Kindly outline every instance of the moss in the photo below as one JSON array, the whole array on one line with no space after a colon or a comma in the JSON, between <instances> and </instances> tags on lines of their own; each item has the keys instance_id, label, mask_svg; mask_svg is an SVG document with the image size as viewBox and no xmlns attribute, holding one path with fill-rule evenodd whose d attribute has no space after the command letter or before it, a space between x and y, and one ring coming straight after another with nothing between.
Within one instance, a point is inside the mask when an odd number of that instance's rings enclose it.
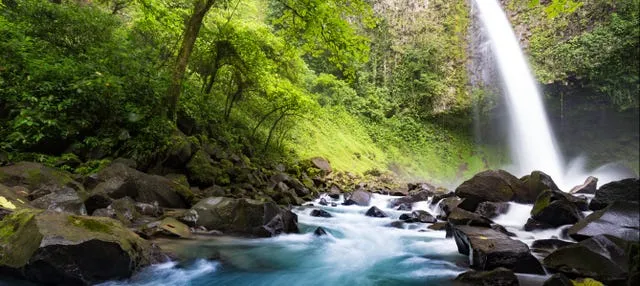
<instances>
[{"instance_id":1,"label":"moss","mask_svg":"<svg viewBox=\"0 0 640 286\"><path fill-rule=\"evenodd\" d=\"M37 249L43 237L37 230L36 223L34 217L42 211L27 209L23 209L12 213L0 221L0 266L6 266L16 268L24 266Z\"/></svg>"},{"instance_id":2,"label":"moss","mask_svg":"<svg viewBox=\"0 0 640 286\"><path fill-rule=\"evenodd\" d=\"M75 216L69 216L68 219L69 223L77 227L83 228L93 232L97 232L109 234L113 233L112 231L113 225L107 223L99 220L85 217Z\"/></svg>"},{"instance_id":3,"label":"moss","mask_svg":"<svg viewBox=\"0 0 640 286\"><path fill-rule=\"evenodd\" d=\"M551 203L551 198L552 194L550 190L545 190L539 194L534 204L531 214L533 216L537 215L539 213Z\"/></svg>"},{"instance_id":4,"label":"moss","mask_svg":"<svg viewBox=\"0 0 640 286\"><path fill-rule=\"evenodd\" d=\"M581 279L571 280L572 285L575 286L604 286L604 284L598 281L591 278L583 278Z\"/></svg>"},{"instance_id":5,"label":"moss","mask_svg":"<svg viewBox=\"0 0 640 286\"><path fill-rule=\"evenodd\" d=\"M209 186L215 183L215 179L218 173L214 167L210 163L209 155L202 150L198 150L193 156L186 166L189 176L190 181L198 185L203 186Z\"/></svg>"},{"instance_id":6,"label":"moss","mask_svg":"<svg viewBox=\"0 0 640 286\"><path fill-rule=\"evenodd\" d=\"M84 163L77 167L74 171L77 174L83 175L87 175L97 173L101 170L108 166L111 162L111 160L109 159L104 159L100 160L91 160Z\"/></svg>"}]
</instances>

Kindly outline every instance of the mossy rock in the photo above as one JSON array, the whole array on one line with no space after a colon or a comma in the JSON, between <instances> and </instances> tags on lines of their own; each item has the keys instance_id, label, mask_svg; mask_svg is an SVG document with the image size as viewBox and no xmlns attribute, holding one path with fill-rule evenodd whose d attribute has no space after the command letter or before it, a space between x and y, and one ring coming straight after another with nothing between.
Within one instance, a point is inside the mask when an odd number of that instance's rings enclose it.
<instances>
[{"instance_id":1,"label":"mossy rock","mask_svg":"<svg viewBox=\"0 0 640 286\"><path fill-rule=\"evenodd\" d=\"M4 185L0 184L0 207L12 211L24 208L28 208L29 206L28 202L23 198L19 196L12 190Z\"/></svg>"},{"instance_id":2,"label":"mossy rock","mask_svg":"<svg viewBox=\"0 0 640 286\"><path fill-rule=\"evenodd\" d=\"M192 157L194 152L195 147L198 146L198 139L186 137L183 133L179 132L175 132L172 136L170 141L171 143L167 149L166 157L162 164L165 166L170 168L181 169L187 164Z\"/></svg>"},{"instance_id":3,"label":"mossy rock","mask_svg":"<svg viewBox=\"0 0 640 286\"><path fill-rule=\"evenodd\" d=\"M193 156L186 166L188 177L190 182L201 187L208 187L216 183L216 179L219 175L219 171L212 166L212 161L207 153L202 150L198 150Z\"/></svg>"},{"instance_id":4,"label":"mossy rock","mask_svg":"<svg viewBox=\"0 0 640 286\"><path fill-rule=\"evenodd\" d=\"M42 188L46 188L52 191L57 189L61 189L65 187L70 187L79 192L84 192L84 187L79 183L75 181L70 173L51 168L39 163L29 162L20 162L12 165L0 167L0 184L10 187L17 186L21 186L25 187L32 192Z\"/></svg>"},{"instance_id":5,"label":"mossy rock","mask_svg":"<svg viewBox=\"0 0 640 286\"><path fill-rule=\"evenodd\" d=\"M153 262L151 245L126 228L117 221L106 218L80 216L30 209L21 209L0 220L0 267L8 269L28 280L45 284L59 284L88 285L115 279L125 279L141 268Z\"/></svg>"}]
</instances>

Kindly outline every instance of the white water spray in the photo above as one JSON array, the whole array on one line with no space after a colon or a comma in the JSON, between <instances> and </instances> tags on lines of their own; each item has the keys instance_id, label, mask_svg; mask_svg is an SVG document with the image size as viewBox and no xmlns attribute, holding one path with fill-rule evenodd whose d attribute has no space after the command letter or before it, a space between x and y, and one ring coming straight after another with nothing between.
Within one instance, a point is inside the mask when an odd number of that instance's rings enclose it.
<instances>
[{"instance_id":1,"label":"white water spray","mask_svg":"<svg viewBox=\"0 0 640 286\"><path fill-rule=\"evenodd\" d=\"M536 84L509 21L497 0L475 0L476 6L479 10L481 20L491 41L493 51L497 60L501 75L507 91L507 102L510 119L510 143L512 155L515 165L515 172L519 175L527 174L534 170L541 170L550 175L557 181L561 181L564 176L563 162L549 125L543 103Z\"/></svg>"}]
</instances>

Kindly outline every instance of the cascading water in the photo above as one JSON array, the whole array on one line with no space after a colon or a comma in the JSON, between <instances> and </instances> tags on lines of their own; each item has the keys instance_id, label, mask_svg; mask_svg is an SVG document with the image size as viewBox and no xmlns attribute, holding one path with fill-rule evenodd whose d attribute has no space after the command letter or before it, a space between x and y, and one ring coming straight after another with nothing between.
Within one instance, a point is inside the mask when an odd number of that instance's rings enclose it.
<instances>
[{"instance_id":1,"label":"cascading water","mask_svg":"<svg viewBox=\"0 0 640 286\"><path fill-rule=\"evenodd\" d=\"M510 23L497 0L474 0L492 47L507 94L507 103L510 119L510 145L515 168L514 172L521 176L534 170L542 170L552 176L561 186L564 175L564 163L557 146L537 87Z\"/></svg>"}]
</instances>

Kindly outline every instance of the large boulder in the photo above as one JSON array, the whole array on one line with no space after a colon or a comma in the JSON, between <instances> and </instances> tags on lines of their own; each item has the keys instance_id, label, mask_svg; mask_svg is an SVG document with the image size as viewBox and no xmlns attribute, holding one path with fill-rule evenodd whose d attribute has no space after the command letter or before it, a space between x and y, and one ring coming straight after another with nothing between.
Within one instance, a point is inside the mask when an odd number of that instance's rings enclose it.
<instances>
[{"instance_id":1,"label":"large boulder","mask_svg":"<svg viewBox=\"0 0 640 286\"><path fill-rule=\"evenodd\" d=\"M64 188L56 190L49 194L43 196L31 202L31 206L38 208L60 212L65 212L80 215L87 215L87 211L82 199L75 190L68 187L64 187Z\"/></svg>"},{"instance_id":2,"label":"large boulder","mask_svg":"<svg viewBox=\"0 0 640 286\"><path fill-rule=\"evenodd\" d=\"M208 229L214 229L231 234L258 237L269 237L278 235L284 233L298 233L297 219L297 215L288 210L282 209L272 202L264 202L248 199L237 199L225 197L210 197L202 200L192 207L189 212L191 216L195 217L195 226L202 226Z\"/></svg>"},{"instance_id":3,"label":"large boulder","mask_svg":"<svg viewBox=\"0 0 640 286\"><path fill-rule=\"evenodd\" d=\"M622 284L629 279L630 270L633 262L632 258L637 260L638 252L638 242L630 242L608 235L599 235L572 245L561 248L548 255L543 261L544 266L551 270L563 273L570 277L590 277L603 282L608 285L617 285Z\"/></svg>"},{"instance_id":4,"label":"large boulder","mask_svg":"<svg viewBox=\"0 0 640 286\"><path fill-rule=\"evenodd\" d=\"M100 171L97 175L99 183L91 192L90 196L100 193L105 194L113 199L118 199L127 196L138 202L151 203L157 202L159 206L173 208L183 208L188 207L193 199L193 195L188 188L176 182L161 176L151 175L138 171L120 163L115 163Z\"/></svg>"},{"instance_id":5,"label":"large boulder","mask_svg":"<svg viewBox=\"0 0 640 286\"><path fill-rule=\"evenodd\" d=\"M543 259L543 258L547 256L554 251L560 248L570 245L574 244L574 242L550 238L551 239L542 239L536 240L531 243L531 251L536 254Z\"/></svg>"},{"instance_id":6,"label":"large boulder","mask_svg":"<svg viewBox=\"0 0 640 286\"><path fill-rule=\"evenodd\" d=\"M220 184L228 184L229 182L228 175L222 170L213 166L214 161L211 159L210 155L203 150L197 150L186 165L187 174L190 182L193 184L203 188L209 187L215 183Z\"/></svg>"},{"instance_id":7,"label":"large boulder","mask_svg":"<svg viewBox=\"0 0 640 286\"><path fill-rule=\"evenodd\" d=\"M606 234L630 241L636 241L640 240L640 205L636 202L629 202L617 201L603 209L596 211L577 223L568 230L568 235L575 240L580 241L597 235Z\"/></svg>"},{"instance_id":8,"label":"large boulder","mask_svg":"<svg viewBox=\"0 0 640 286\"><path fill-rule=\"evenodd\" d=\"M128 278L137 270L154 262L154 252L150 244L122 226L119 222L106 218L98 218L72 215L54 212L29 209L24 209L15 212L0 221L0 269L38 283L61 285L89 285L111 280Z\"/></svg>"},{"instance_id":9,"label":"large boulder","mask_svg":"<svg viewBox=\"0 0 640 286\"><path fill-rule=\"evenodd\" d=\"M458 197L476 201L478 203L487 201L494 202L507 202L513 199L519 202L526 202L528 201L523 201L520 194L524 194L528 193L528 189L518 178L503 170L488 170L477 174L470 179L464 182L456 188L455 193Z\"/></svg>"},{"instance_id":10,"label":"large boulder","mask_svg":"<svg viewBox=\"0 0 640 286\"><path fill-rule=\"evenodd\" d=\"M529 175L527 175L519 179L525 184L527 192L515 194L520 198L516 199L523 203L533 203L541 192L545 190L560 191L560 190L551 177L545 173L540 171L534 171Z\"/></svg>"},{"instance_id":11,"label":"large boulder","mask_svg":"<svg viewBox=\"0 0 640 286\"><path fill-rule=\"evenodd\" d=\"M640 181L636 177L608 183L600 187L596 192L594 197L589 204L589 209L594 210L599 210L616 201L628 201L638 202L640 199Z\"/></svg>"},{"instance_id":12,"label":"large boulder","mask_svg":"<svg viewBox=\"0 0 640 286\"><path fill-rule=\"evenodd\" d=\"M544 190L538 197L531 212L531 217L536 221L547 224L553 227L557 227L578 222L583 216L576 203L572 202L571 196L560 191L548 190Z\"/></svg>"},{"instance_id":13,"label":"large boulder","mask_svg":"<svg viewBox=\"0 0 640 286\"><path fill-rule=\"evenodd\" d=\"M465 272L457 276L454 281L453 285L457 285L464 286L462 285L475 286L518 286L519 284L517 276L515 275L513 271L505 268L500 267L493 270L487 271L473 271L473 270Z\"/></svg>"},{"instance_id":14,"label":"large boulder","mask_svg":"<svg viewBox=\"0 0 640 286\"><path fill-rule=\"evenodd\" d=\"M574 187L568 192L571 194L595 194L597 190L597 185L598 179L594 177L590 176L585 180L586 181L582 184Z\"/></svg>"},{"instance_id":15,"label":"large boulder","mask_svg":"<svg viewBox=\"0 0 640 286\"><path fill-rule=\"evenodd\" d=\"M9 210L16 210L22 208L29 207L29 204L26 198L21 197L17 194L11 189L4 185L0 184L0 207Z\"/></svg>"},{"instance_id":16,"label":"large boulder","mask_svg":"<svg viewBox=\"0 0 640 286\"><path fill-rule=\"evenodd\" d=\"M517 273L545 274L544 270L536 258L530 253L529 248L526 244L518 240L513 240L506 235L490 228L471 226L459 226L452 226L452 231L459 253L470 256L471 267L477 270L491 270L502 267L512 270Z\"/></svg>"},{"instance_id":17,"label":"large boulder","mask_svg":"<svg viewBox=\"0 0 640 286\"><path fill-rule=\"evenodd\" d=\"M352 205L365 206L369 206L372 195L368 192L360 190L357 190L348 195L350 196L345 200L344 205Z\"/></svg>"},{"instance_id":18,"label":"large boulder","mask_svg":"<svg viewBox=\"0 0 640 286\"><path fill-rule=\"evenodd\" d=\"M25 187L29 194L29 199L32 200L55 191L68 187L81 192L85 191L81 183L75 182L69 173L45 166L39 163L29 162L20 162L9 166L0 167L0 183L8 187L20 186Z\"/></svg>"}]
</instances>

